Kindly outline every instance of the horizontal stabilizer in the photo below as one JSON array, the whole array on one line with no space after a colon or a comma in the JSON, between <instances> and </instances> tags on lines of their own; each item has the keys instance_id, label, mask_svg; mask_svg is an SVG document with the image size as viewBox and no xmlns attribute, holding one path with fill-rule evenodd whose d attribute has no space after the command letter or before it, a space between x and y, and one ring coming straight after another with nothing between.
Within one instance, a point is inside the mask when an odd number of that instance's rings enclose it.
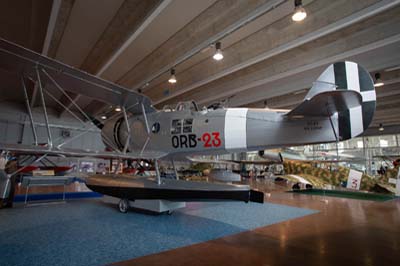
<instances>
[{"instance_id":1,"label":"horizontal stabilizer","mask_svg":"<svg viewBox=\"0 0 400 266\"><path fill-rule=\"evenodd\" d=\"M351 108L361 106L362 102L362 97L360 93L356 91L350 90L336 90L332 91L326 91L315 95L311 98L304 101L294 109L286 115L290 117L299 116L303 117L310 116L332 116L333 114L347 110Z\"/></svg>"}]
</instances>

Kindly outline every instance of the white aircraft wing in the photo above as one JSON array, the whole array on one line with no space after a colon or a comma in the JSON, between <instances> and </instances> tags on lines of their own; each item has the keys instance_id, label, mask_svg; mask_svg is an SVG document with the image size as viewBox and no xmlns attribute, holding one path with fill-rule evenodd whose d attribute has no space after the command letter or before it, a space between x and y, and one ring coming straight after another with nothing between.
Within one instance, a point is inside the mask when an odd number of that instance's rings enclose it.
<instances>
[{"instance_id":1,"label":"white aircraft wing","mask_svg":"<svg viewBox=\"0 0 400 266\"><path fill-rule=\"evenodd\" d=\"M275 161L269 160L253 160L255 161L249 160L231 160L221 159L223 160L217 159L208 159L191 157L187 157L188 160L194 163L198 163L217 164L238 165L243 164L251 164L266 165L277 164L280 163Z\"/></svg>"},{"instance_id":2,"label":"white aircraft wing","mask_svg":"<svg viewBox=\"0 0 400 266\"><path fill-rule=\"evenodd\" d=\"M191 157L187 157L187 158L190 162L197 163L218 164L237 165L242 164L265 165L281 164L284 162L280 162L272 160L228 160L208 159ZM306 163L332 163L347 162L349 163L354 162L352 163L362 162L366 160L364 159L350 159L328 160L315 160L293 159L284 159L283 161L287 162Z\"/></svg>"},{"instance_id":3,"label":"white aircraft wing","mask_svg":"<svg viewBox=\"0 0 400 266\"><path fill-rule=\"evenodd\" d=\"M190 162L195 163L215 164L229 164L236 165L239 163L236 163L231 160L227 160L211 159L200 158L190 157L186 157Z\"/></svg>"},{"instance_id":4,"label":"white aircraft wing","mask_svg":"<svg viewBox=\"0 0 400 266\"><path fill-rule=\"evenodd\" d=\"M45 154L50 155L70 157L87 157L107 159L158 159L163 157L167 155L167 153L148 151L144 151L142 154L141 151L134 151L125 153L121 153L100 151L82 150L76 149L64 149L50 148L46 146L37 146L17 144L4 144L0 143L0 150L7 151L19 154L28 155L43 155Z\"/></svg>"},{"instance_id":5,"label":"white aircraft wing","mask_svg":"<svg viewBox=\"0 0 400 266\"><path fill-rule=\"evenodd\" d=\"M44 86L55 86L51 79L55 80L64 90L89 97L111 105L117 106L126 107L128 112L135 113L142 113L142 104L146 112L152 112L156 109L152 107L150 99L144 95L133 91L80 70L64 64L60 62L29 50L0 38L0 68L6 72L11 74L15 74L18 79L22 75L37 80L37 73L39 73Z\"/></svg>"}]
</instances>

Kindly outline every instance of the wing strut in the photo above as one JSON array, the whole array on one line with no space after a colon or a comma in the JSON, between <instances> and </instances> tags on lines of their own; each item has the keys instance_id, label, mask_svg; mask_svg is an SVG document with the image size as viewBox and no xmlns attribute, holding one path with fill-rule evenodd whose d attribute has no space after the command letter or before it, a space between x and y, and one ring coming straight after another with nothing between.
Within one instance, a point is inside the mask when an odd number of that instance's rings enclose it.
<instances>
[{"instance_id":1,"label":"wing strut","mask_svg":"<svg viewBox=\"0 0 400 266\"><path fill-rule=\"evenodd\" d=\"M332 119L332 115L330 115L329 118L330 124L332 128L335 138L336 142L336 149L337 161L339 161L339 155L338 144L339 140L338 135L334 126Z\"/></svg>"},{"instance_id":2,"label":"wing strut","mask_svg":"<svg viewBox=\"0 0 400 266\"><path fill-rule=\"evenodd\" d=\"M147 117L144 105L142 104L144 103L141 103L141 107L143 115L145 121L147 136L146 140L143 146L140 154L144 154L143 153L150 139L150 130Z\"/></svg>"},{"instance_id":3,"label":"wing strut","mask_svg":"<svg viewBox=\"0 0 400 266\"><path fill-rule=\"evenodd\" d=\"M158 161L156 158L154 161L155 170L156 172L157 184L160 185L161 185L161 180L159 168Z\"/></svg>"},{"instance_id":4,"label":"wing strut","mask_svg":"<svg viewBox=\"0 0 400 266\"><path fill-rule=\"evenodd\" d=\"M41 69L41 70L49 79L62 94L76 107L79 111L88 121L93 121L89 117L79 106L65 91L58 83L45 69Z\"/></svg>"},{"instance_id":5,"label":"wing strut","mask_svg":"<svg viewBox=\"0 0 400 266\"><path fill-rule=\"evenodd\" d=\"M175 165L174 159L172 157L171 161L174 171L176 179L179 180L178 172Z\"/></svg>"},{"instance_id":6,"label":"wing strut","mask_svg":"<svg viewBox=\"0 0 400 266\"><path fill-rule=\"evenodd\" d=\"M91 129L97 128L97 126L93 121L67 93L65 91L61 86L45 69L41 69L41 70L46 76L55 86L71 103L72 105L76 107L79 112L89 121L91 121L94 126L85 131L81 134L78 134L79 137L87 133ZM72 115L86 127L86 124L64 105L59 101L57 99L56 102L62 106L67 111ZM56 146L60 148L66 144L77 138L78 137L74 137ZM109 144L112 143L105 135L104 138L111 148L113 146ZM118 150L114 149L114 151L119 152ZM46 94L49 94L48 90ZM55 98L50 95L53 99Z\"/></svg>"},{"instance_id":7,"label":"wing strut","mask_svg":"<svg viewBox=\"0 0 400 266\"><path fill-rule=\"evenodd\" d=\"M35 126L31 109L30 104L29 98L27 92L25 81L23 76L21 76L21 82L24 94L25 101L27 110L28 112L31 125L34 141L35 146L39 145L38 144L38 139L36 130Z\"/></svg>"},{"instance_id":8,"label":"wing strut","mask_svg":"<svg viewBox=\"0 0 400 266\"><path fill-rule=\"evenodd\" d=\"M54 96L46 89L44 89L44 92L57 103L61 106L74 117L79 121L86 127L85 123L73 112L59 100ZM57 139L54 141L56 142L59 140Z\"/></svg>"},{"instance_id":9,"label":"wing strut","mask_svg":"<svg viewBox=\"0 0 400 266\"><path fill-rule=\"evenodd\" d=\"M48 136L48 143L51 149L53 146L53 144L51 132L49 125L48 117L45 100L44 97L42 83L38 67L35 68L38 82L38 86L42 104L45 120Z\"/></svg>"},{"instance_id":10,"label":"wing strut","mask_svg":"<svg viewBox=\"0 0 400 266\"><path fill-rule=\"evenodd\" d=\"M126 124L127 130L128 135L124 146L123 153L126 154L129 144L131 138L131 134L130 125L128 121L127 115L125 107L122 107L123 115L124 115L124 119Z\"/></svg>"},{"instance_id":11,"label":"wing strut","mask_svg":"<svg viewBox=\"0 0 400 266\"><path fill-rule=\"evenodd\" d=\"M9 177L11 177L20 172L29 166L30 164L28 164L20 168L14 172L10 174L9 173ZM48 156L46 155L48 154L45 154L43 155L35 160L35 162L34 160L31 164L34 164L39 162Z\"/></svg>"}]
</instances>

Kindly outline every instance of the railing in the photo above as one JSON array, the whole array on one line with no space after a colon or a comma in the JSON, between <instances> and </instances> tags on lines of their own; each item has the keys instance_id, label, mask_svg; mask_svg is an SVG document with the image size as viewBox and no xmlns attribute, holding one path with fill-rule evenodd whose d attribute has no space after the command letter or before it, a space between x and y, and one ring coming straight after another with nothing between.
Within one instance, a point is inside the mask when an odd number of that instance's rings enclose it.
<instances>
[{"instance_id":1,"label":"railing","mask_svg":"<svg viewBox=\"0 0 400 266\"><path fill-rule=\"evenodd\" d=\"M55 186L63 186L63 196L62 201L65 201L66 186L72 183L74 179L74 177L68 176L25 176L22 182L22 186L26 187L25 198L25 204L26 206L28 202L28 198L29 188L32 187L36 187Z\"/></svg>"}]
</instances>

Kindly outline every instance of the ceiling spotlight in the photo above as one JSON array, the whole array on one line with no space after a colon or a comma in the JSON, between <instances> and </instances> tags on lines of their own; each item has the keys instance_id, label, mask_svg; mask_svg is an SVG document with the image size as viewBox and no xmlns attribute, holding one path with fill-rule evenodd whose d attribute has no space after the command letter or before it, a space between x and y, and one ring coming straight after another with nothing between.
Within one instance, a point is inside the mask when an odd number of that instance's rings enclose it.
<instances>
[{"instance_id":1,"label":"ceiling spotlight","mask_svg":"<svg viewBox=\"0 0 400 266\"><path fill-rule=\"evenodd\" d=\"M221 49L221 42L217 42L215 45L216 50L214 56L213 54L213 59L218 61L222 60L224 56L223 55Z\"/></svg>"},{"instance_id":2,"label":"ceiling spotlight","mask_svg":"<svg viewBox=\"0 0 400 266\"><path fill-rule=\"evenodd\" d=\"M380 87L384 85L384 82L382 81L380 73L376 73L375 76L375 81L374 86L376 87Z\"/></svg>"},{"instance_id":3,"label":"ceiling spotlight","mask_svg":"<svg viewBox=\"0 0 400 266\"><path fill-rule=\"evenodd\" d=\"M294 14L292 16L292 20L298 22L304 20L307 16L307 14L305 10L302 6L302 0L295 0L295 5Z\"/></svg>"},{"instance_id":4,"label":"ceiling spotlight","mask_svg":"<svg viewBox=\"0 0 400 266\"><path fill-rule=\"evenodd\" d=\"M101 117L102 120L106 120L107 118L108 117L104 115L102 116Z\"/></svg>"},{"instance_id":5,"label":"ceiling spotlight","mask_svg":"<svg viewBox=\"0 0 400 266\"><path fill-rule=\"evenodd\" d=\"M169 83L173 83L172 84L177 82L177 80L175 74L175 69L171 69L170 74L171 72L171 75L168 81Z\"/></svg>"},{"instance_id":6,"label":"ceiling spotlight","mask_svg":"<svg viewBox=\"0 0 400 266\"><path fill-rule=\"evenodd\" d=\"M382 123L380 123L379 126L379 131L384 131L384 128Z\"/></svg>"},{"instance_id":7,"label":"ceiling spotlight","mask_svg":"<svg viewBox=\"0 0 400 266\"><path fill-rule=\"evenodd\" d=\"M121 107L119 107L119 106L115 108L115 111L120 112L122 110Z\"/></svg>"}]
</instances>

